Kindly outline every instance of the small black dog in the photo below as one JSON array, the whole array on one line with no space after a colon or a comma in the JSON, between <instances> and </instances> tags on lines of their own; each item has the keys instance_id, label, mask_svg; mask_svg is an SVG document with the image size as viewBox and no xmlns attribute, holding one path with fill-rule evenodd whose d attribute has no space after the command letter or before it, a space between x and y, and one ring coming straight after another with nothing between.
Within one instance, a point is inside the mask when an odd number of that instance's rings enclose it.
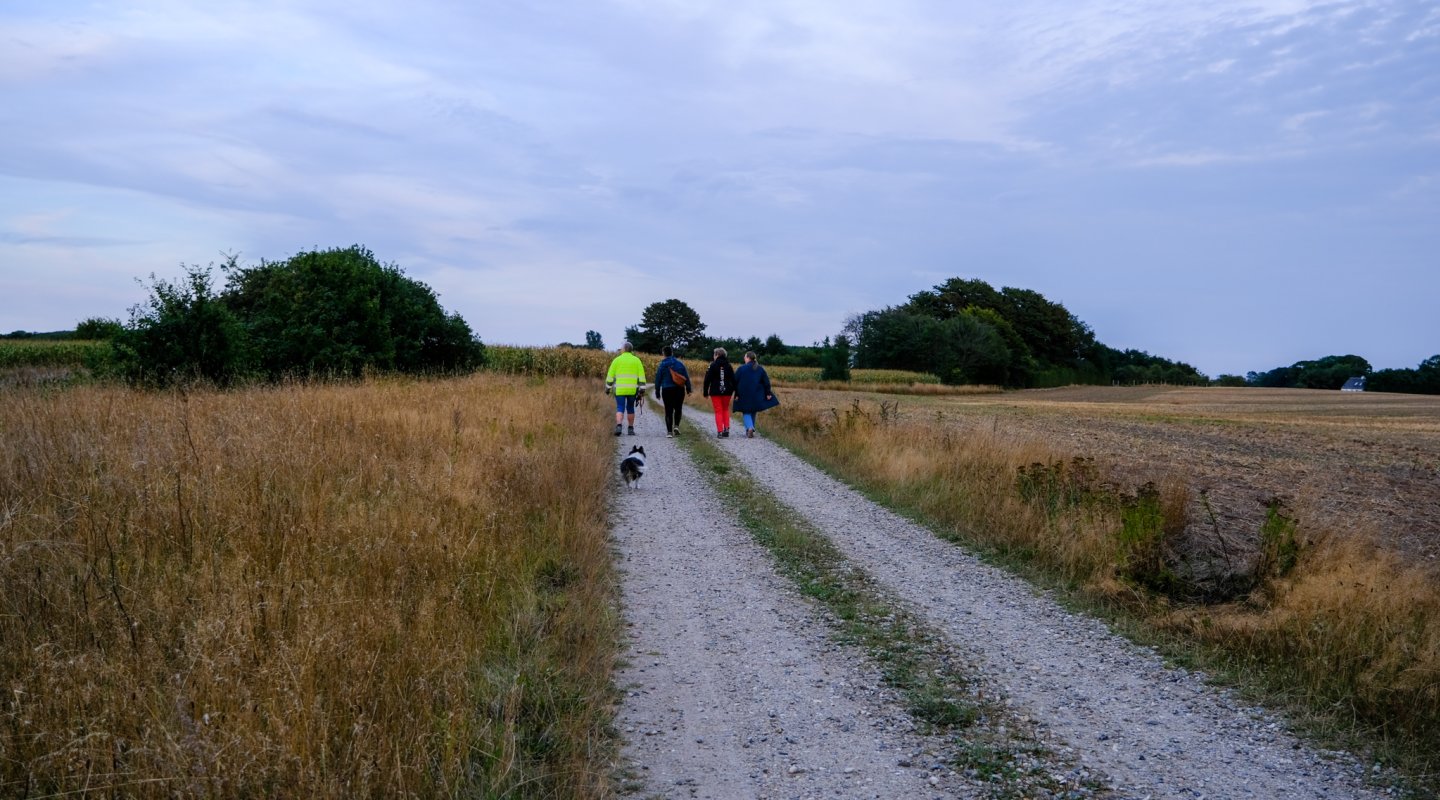
<instances>
[{"instance_id":1,"label":"small black dog","mask_svg":"<svg viewBox=\"0 0 1440 800\"><path fill-rule=\"evenodd\" d=\"M633 446L630 452L621 462L619 468L621 476L625 480L627 487L638 482L643 474L645 466L645 452L643 446Z\"/></svg>"}]
</instances>

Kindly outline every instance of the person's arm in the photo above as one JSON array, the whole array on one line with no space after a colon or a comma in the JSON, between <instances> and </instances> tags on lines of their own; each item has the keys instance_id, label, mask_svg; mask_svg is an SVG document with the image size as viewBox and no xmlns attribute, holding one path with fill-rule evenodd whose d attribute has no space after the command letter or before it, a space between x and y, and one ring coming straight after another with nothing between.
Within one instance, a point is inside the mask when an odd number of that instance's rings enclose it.
<instances>
[{"instance_id":1,"label":"person's arm","mask_svg":"<svg viewBox=\"0 0 1440 800\"><path fill-rule=\"evenodd\" d=\"M612 359L608 368L605 382L607 391L607 393L614 387L615 379L616 363L619 359Z\"/></svg>"},{"instance_id":2,"label":"person's arm","mask_svg":"<svg viewBox=\"0 0 1440 800\"><path fill-rule=\"evenodd\" d=\"M771 383L766 370L762 367L760 367L761 379L763 390L765 400L769 400L773 395Z\"/></svg>"}]
</instances>

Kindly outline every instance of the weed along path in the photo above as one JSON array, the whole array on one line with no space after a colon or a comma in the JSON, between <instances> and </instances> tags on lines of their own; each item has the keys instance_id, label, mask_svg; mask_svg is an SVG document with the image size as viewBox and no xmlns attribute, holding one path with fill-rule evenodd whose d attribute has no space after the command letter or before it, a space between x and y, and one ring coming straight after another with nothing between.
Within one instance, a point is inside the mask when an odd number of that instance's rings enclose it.
<instances>
[{"instance_id":1,"label":"weed along path","mask_svg":"<svg viewBox=\"0 0 1440 800\"><path fill-rule=\"evenodd\" d=\"M618 722L625 743L618 786L633 797L739 797L1370 798L1386 794L1366 784L1367 769L1349 755L1317 751L1289 734L1280 721L1108 631L1102 623L1067 611L1023 581L982 563L918 525L881 508L767 439L713 440L691 416L682 444L668 438L653 414L639 436L618 439L617 455L639 442L649 453L649 468L637 489L617 489L614 535L622 576L622 601L629 637Z\"/></svg>"}]
</instances>

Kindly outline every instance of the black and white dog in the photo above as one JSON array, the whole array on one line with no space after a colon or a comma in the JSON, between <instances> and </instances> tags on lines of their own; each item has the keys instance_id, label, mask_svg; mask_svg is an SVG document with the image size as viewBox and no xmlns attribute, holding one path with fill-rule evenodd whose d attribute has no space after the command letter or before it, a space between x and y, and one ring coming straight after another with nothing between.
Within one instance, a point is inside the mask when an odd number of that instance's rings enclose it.
<instances>
[{"instance_id":1,"label":"black and white dog","mask_svg":"<svg viewBox=\"0 0 1440 800\"><path fill-rule=\"evenodd\" d=\"M620 473L627 486L637 483L643 474L645 466L645 452L643 446L633 446L630 452L621 462L619 467Z\"/></svg>"}]
</instances>

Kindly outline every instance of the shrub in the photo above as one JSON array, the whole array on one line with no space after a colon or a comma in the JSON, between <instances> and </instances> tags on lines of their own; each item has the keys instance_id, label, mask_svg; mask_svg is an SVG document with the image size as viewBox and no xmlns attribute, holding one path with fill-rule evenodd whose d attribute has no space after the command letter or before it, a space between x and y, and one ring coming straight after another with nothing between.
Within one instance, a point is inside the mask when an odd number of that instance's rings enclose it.
<instances>
[{"instance_id":1,"label":"shrub","mask_svg":"<svg viewBox=\"0 0 1440 800\"><path fill-rule=\"evenodd\" d=\"M210 269L190 266L181 280L170 282L152 277L151 294L147 301L132 308L130 322L114 339L118 370L132 382L164 386L177 381L201 379L219 385L230 384L248 372L252 363L244 328L240 321L212 289Z\"/></svg>"},{"instance_id":2,"label":"shrub","mask_svg":"<svg viewBox=\"0 0 1440 800\"><path fill-rule=\"evenodd\" d=\"M841 334L836 337L833 345L827 345L822 352L820 381L850 381L850 343L847 335Z\"/></svg>"},{"instance_id":3,"label":"shrub","mask_svg":"<svg viewBox=\"0 0 1440 800\"><path fill-rule=\"evenodd\" d=\"M78 323L75 332L75 338L83 340L107 340L115 338L123 329L123 325L120 320L98 317L90 317Z\"/></svg>"},{"instance_id":4,"label":"shrub","mask_svg":"<svg viewBox=\"0 0 1440 800\"><path fill-rule=\"evenodd\" d=\"M370 251L357 245L349 248L302 252L283 262L263 262L257 267L241 268L231 258L225 303L239 315L254 346L260 371L273 378L288 375L359 376L367 369L408 372L470 370L484 362L484 348L461 317L443 312L431 288L405 276L397 266L379 263Z\"/></svg>"}]
</instances>

